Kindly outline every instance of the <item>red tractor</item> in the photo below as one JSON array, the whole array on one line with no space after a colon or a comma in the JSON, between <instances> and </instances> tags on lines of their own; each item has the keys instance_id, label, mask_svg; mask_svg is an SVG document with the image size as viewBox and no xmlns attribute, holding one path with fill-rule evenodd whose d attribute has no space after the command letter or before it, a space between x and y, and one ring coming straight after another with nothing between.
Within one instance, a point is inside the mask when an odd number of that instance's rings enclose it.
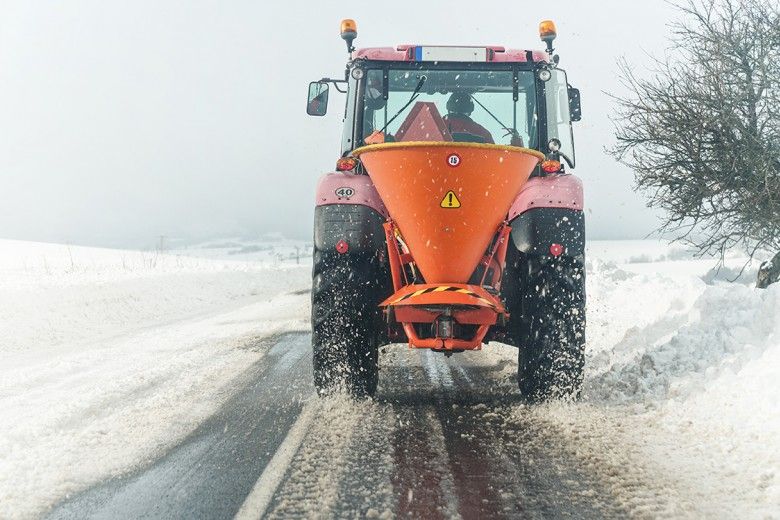
<instances>
[{"instance_id":1,"label":"red tractor","mask_svg":"<svg viewBox=\"0 0 780 520\"><path fill-rule=\"evenodd\" d=\"M565 169L574 167L572 121L580 120L580 91L570 86L551 45L557 32L551 20L540 24L540 35L548 48L544 51L508 49L498 46L472 47L404 45L393 48L353 48L357 33L354 21L344 20L340 28L350 55L344 79L324 79L310 84L307 112L318 117L326 114L330 84L346 95L341 153L334 170L320 178L316 196L312 306L314 381L320 394L341 387L356 395L373 395L378 384L378 348L387 343L407 342L411 348L427 348L447 354L479 349L487 341L500 341L519 348L518 379L521 394L530 401L579 396L584 362L585 298L583 189L581 181Z\"/></svg>"}]
</instances>

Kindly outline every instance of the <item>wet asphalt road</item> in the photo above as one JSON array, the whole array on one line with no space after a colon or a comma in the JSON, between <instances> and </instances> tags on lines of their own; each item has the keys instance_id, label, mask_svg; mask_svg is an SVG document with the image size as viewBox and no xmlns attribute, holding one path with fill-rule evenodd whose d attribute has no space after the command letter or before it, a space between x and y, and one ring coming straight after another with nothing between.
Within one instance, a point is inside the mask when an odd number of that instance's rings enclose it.
<instances>
[{"instance_id":1,"label":"wet asphalt road","mask_svg":"<svg viewBox=\"0 0 780 520\"><path fill-rule=\"evenodd\" d=\"M311 384L310 335L292 334L276 338L266 356L236 382L234 396L214 415L167 454L147 466L87 490L57 505L47 518L240 518L597 518L626 516L601 482L589 476L552 427L527 410L516 397L511 360L488 361L485 353L477 352L446 357L436 353L393 346L381 358L380 386L375 399L357 402L342 396L318 399Z\"/></svg>"}]
</instances>

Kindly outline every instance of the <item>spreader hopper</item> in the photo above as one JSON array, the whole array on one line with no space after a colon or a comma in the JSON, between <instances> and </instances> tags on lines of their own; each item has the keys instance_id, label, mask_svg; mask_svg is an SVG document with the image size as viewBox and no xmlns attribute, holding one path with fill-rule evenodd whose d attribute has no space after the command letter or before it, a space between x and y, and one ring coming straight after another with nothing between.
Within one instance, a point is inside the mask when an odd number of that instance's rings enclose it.
<instances>
[{"instance_id":1,"label":"spreader hopper","mask_svg":"<svg viewBox=\"0 0 780 520\"><path fill-rule=\"evenodd\" d=\"M469 143L420 143L387 143L365 147L355 151L364 165L427 283L467 283L507 214L509 207L543 155L537 151L509 146Z\"/></svg>"},{"instance_id":2,"label":"spreader hopper","mask_svg":"<svg viewBox=\"0 0 780 520\"><path fill-rule=\"evenodd\" d=\"M385 301L384 305L393 306L397 321L404 323L411 345L445 349L478 348L484 335L478 331L496 322L496 316L505 312L499 301L491 292L489 279L474 280L481 263L485 272L496 258L503 262L503 254L495 254L506 246L508 230L504 223L509 207L543 156L540 152L517 147L488 144L441 142L405 142L373 145L358 149L354 153L362 162L388 210L391 220L386 226L389 252L396 293ZM442 315L445 319L427 340L414 333L407 318L415 323L439 323ZM459 339L450 324L454 321L476 327L474 336Z\"/></svg>"}]
</instances>

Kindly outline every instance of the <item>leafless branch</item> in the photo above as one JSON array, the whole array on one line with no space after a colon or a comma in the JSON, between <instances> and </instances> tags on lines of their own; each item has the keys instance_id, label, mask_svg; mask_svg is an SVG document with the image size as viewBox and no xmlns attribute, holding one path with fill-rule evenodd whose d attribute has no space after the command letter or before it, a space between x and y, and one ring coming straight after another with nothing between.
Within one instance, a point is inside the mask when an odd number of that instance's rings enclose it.
<instances>
[{"instance_id":1,"label":"leafless branch","mask_svg":"<svg viewBox=\"0 0 780 520\"><path fill-rule=\"evenodd\" d=\"M664 208L666 216L660 229L694 246L700 255L718 254L722 260L727 250L741 246L751 257L761 248L780 249L780 10L776 4L754 0L692 0L678 7L680 16L670 27L674 51L663 59L655 59L649 77L640 77L624 59L619 62L620 82L629 93L628 97L612 96L617 108L613 117L618 141L608 152L634 170L636 187L648 194L649 206Z\"/></svg>"}]
</instances>

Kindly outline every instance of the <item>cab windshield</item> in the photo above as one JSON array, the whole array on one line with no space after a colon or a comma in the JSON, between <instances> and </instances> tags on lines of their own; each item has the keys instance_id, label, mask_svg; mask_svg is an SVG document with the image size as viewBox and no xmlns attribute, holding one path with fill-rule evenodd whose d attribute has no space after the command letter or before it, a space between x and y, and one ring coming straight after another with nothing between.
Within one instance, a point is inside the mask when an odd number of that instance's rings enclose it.
<instances>
[{"instance_id":1,"label":"cab windshield","mask_svg":"<svg viewBox=\"0 0 780 520\"><path fill-rule=\"evenodd\" d=\"M437 69L371 69L366 72L363 105L361 142L374 143L377 135L386 142L439 141L494 143L537 148L537 133L536 92L533 71L493 70L445 70Z\"/></svg>"}]
</instances>

